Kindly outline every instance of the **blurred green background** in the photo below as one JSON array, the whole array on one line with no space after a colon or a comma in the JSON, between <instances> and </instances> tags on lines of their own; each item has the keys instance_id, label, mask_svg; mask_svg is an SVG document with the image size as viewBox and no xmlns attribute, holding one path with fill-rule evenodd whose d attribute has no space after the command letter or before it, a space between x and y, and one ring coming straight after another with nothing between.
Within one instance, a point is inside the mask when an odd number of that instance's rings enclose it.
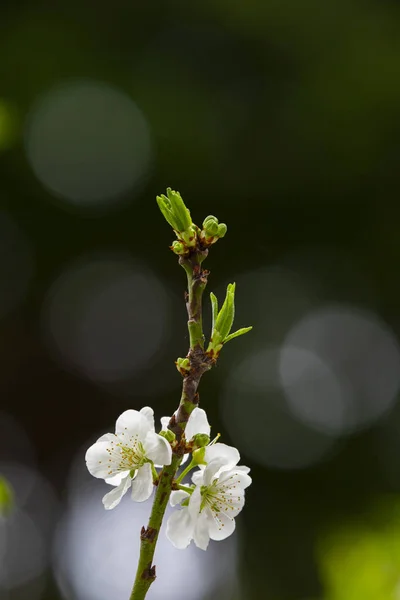
<instances>
[{"instance_id":1,"label":"blurred green background","mask_svg":"<svg viewBox=\"0 0 400 600\"><path fill-rule=\"evenodd\" d=\"M394 0L270 0L179 2L67 2L3 2L0 12L0 471L13 485L17 499L13 515L0 522L0 598L6 600L125 600L133 579L140 526L146 522L150 504L135 505L127 499L109 514L100 505L105 486L85 473L84 452L97 435L112 430L115 419L124 409L152 405L158 418L175 410L182 384L172 362L187 351L183 272L170 251L171 233L157 208L154 197L168 186L180 191L198 225L210 212L228 224L228 235L213 248L205 266L211 270L208 288L222 297L226 283L237 280L237 326L254 325L252 333L226 346L217 368L203 379L199 395L215 432L240 449L243 463L251 466L253 479L235 536L207 550L176 551L162 538L156 559L158 578L147 597L193 600L400 600L400 288L398 284L400 252L400 4Z\"/></svg>"}]
</instances>

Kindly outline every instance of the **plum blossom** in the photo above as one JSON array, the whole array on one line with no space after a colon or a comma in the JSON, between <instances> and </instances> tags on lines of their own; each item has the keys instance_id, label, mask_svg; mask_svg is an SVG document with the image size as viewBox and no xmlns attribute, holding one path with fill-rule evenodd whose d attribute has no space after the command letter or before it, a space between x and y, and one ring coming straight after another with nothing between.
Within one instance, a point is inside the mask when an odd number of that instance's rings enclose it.
<instances>
[{"instance_id":1,"label":"plum blossom","mask_svg":"<svg viewBox=\"0 0 400 600\"><path fill-rule=\"evenodd\" d=\"M155 433L154 418L154 411L149 407L144 407L140 411L128 410L121 414L116 423L115 434L108 433L100 437L86 452L86 464L89 471L94 477L103 479L108 483L116 487L103 497L103 503L106 509L111 509L118 505L121 499L131 487L131 498L138 502L146 501L151 495L153 488L153 462L162 465L170 465L172 457L171 447L165 438Z\"/></svg>"},{"instance_id":2,"label":"plum blossom","mask_svg":"<svg viewBox=\"0 0 400 600\"><path fill-rule=\"evenodd\" d=\"M185 430L185 436L187 441L189 441L197 434L203 434L210 435L211 428L208 422L206 412L196 406L189 417ZM162 417L161 420L162 429L163 431L167 430L168 424L170 420L170 417ZM177 412L176 410L175 416Z\"/></svg>"},{"instance_id":3,"label":"plum blossom","mask_svg":"<svg viewBox=\"0 0 400 600\"><path fill-rule=\"evenodd\" d=\"M172 506L181 505L182 509L172 514L167 523L166 535L173 545L180 549L185 549L193 539L195 545L206 551L210 539L217 540L223 540L233 533L235 529L235 518L243 508L245 500L244 490L251 484L248 467L237 465L239 454L235 448L221 444L215 444L206 448L206 454L205 458L210 460L207 465L194 473L192 479L194 487L173 491L170 500Z\"/></svg>"}]
</instances>

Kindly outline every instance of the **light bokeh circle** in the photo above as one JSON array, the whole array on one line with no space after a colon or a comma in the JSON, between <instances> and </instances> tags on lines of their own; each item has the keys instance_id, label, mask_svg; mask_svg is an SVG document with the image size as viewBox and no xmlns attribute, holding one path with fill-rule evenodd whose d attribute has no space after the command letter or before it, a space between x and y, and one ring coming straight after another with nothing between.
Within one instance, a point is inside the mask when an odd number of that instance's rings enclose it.
<instances>
[{"instance_id":1,"label":"light bokeh circle","mask_svg":"<svg viewBox=\"0 0 400 600\"><path fill-rule=\"evenodd\" d=\"M279 348L268 347L247 357L232 368L225 382L220 405L222 418L235 446L254 461L263 466L286 470L306 468L318 463L332 454L336 449L336 438L332 435L317 431L296 419L287 408L283 391L279 379Z\"/></svg>"},{"instance_id":2,"label":"light bokeh circle","mask_svg":"<svg viewBox=\"0 0 400 600\"><path fill-rule=\"evenodd\" d=\"M63 366L99 383L110 384L130 379L134 374L147 367L165 341L168 329L168 297L163 286L155 275L145 266L126 256L95 256L81 259L64 271L54 282L49 290L42 309L42 331L50 352Z\"/></svg>"},{"instance_id":3,"label":"light bokeh circle","mask_svg":"<svg viewBox=\"0 0 400 600\"><path fill-rule=\"evenodd\" d=\"M27 120L25 130L25 147L28 160L36 176L51 193L76 208L97 208L114 206L129 193L137 192L146 180L151 166L153 153L150 131L144 115L132 99L121 90L105 82L82 79L63 82L43 94L32 108Z\"/></svg>"},{"instance_id":4,"label":"light bokeh circle","mask_svg":"<svg viewBox=\"0 0 400 600\"><path fill-rule=\"evenodd\" d=\"M295 416L303 422L321 431L332 431L338 434L348 434L368 427L392 409L397 401L400 384L400 349L399 342L390 327L373 312L346 305L327 305L309 313L295 324L288 333L281 350L279 365L280 380L289 407Z\"/></svg>"}]
</instances>

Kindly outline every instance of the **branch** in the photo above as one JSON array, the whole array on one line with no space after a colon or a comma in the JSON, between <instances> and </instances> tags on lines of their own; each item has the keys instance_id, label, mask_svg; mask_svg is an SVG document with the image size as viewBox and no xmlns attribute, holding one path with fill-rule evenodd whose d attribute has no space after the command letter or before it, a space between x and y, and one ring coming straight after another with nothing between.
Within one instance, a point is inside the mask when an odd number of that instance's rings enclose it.
<instances>
[{"instance_id":1,"label":"branch","mask_svg":"<svg viewBox=\"0 0 400 600\"><path fill-rule=\"evenodd\" d=\"M153 564L153 559L162 522L172 489L174 479L183 457L185 450L185 439L183 435L190 415L199 402L198 388L202 375L213 366L213 362L206 353L204 349L204 338L202 322L202 296L207 283L208 272L201 269L201 264L208 254L207 250L197 247L186 257L180 257L179 262L186 272L188 283L188 289L186 306L188 315L188 328L190 340L190 348L187 356L191 364L183 380L182 395L176 415L172 416L168 428L175 434L176 438L173 444L173 453L171 465L164 467L160 473L149 522L147 528L142 528L140 537L141 541L139 562L130 600L143 600L156 577L156 568Z\"/></svg>"}]
</instances>

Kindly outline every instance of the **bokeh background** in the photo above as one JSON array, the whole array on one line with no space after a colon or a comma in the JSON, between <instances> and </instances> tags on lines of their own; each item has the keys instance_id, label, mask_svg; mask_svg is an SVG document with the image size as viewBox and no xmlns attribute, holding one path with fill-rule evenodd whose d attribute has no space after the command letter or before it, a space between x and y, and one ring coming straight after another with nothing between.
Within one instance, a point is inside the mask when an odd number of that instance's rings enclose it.
<instances>
[{"instance_id":1,"label":"bokeh background","mask_svg":"<svg viewBox=\"0 0 400 600\"><path fill-rule=\"evenodd\" d=\"M211 271L208 287L222 297L227 282L237 281L237 326L254 325L254 332L226 346L217 368L202 379L201 402L221 440L238 447L254 478L234 536L204 552L193 548L179 553L162 536L156 560L159 577L148 599L227 600L400 600L400 202L400 4L394 0L205 0L201 2L37 0L33 2L2 2L0 18L0 469L16 490L14 514L0 522L0 598L6 600L126 600L134 574L140 527L146 522L150 504L134 505L127 497L115 511L103 511L104 484L85 473L84 452L97 436L112 429L122 410L152 405L158 419L176 407L182 382L172 362L187 351L183 272L168 249L173 237L156 206L155 195L170 185L181 192L198 224L210 212L228 224L228 235L214 247L206 265Z\"/></svg>"}]
</instances>

